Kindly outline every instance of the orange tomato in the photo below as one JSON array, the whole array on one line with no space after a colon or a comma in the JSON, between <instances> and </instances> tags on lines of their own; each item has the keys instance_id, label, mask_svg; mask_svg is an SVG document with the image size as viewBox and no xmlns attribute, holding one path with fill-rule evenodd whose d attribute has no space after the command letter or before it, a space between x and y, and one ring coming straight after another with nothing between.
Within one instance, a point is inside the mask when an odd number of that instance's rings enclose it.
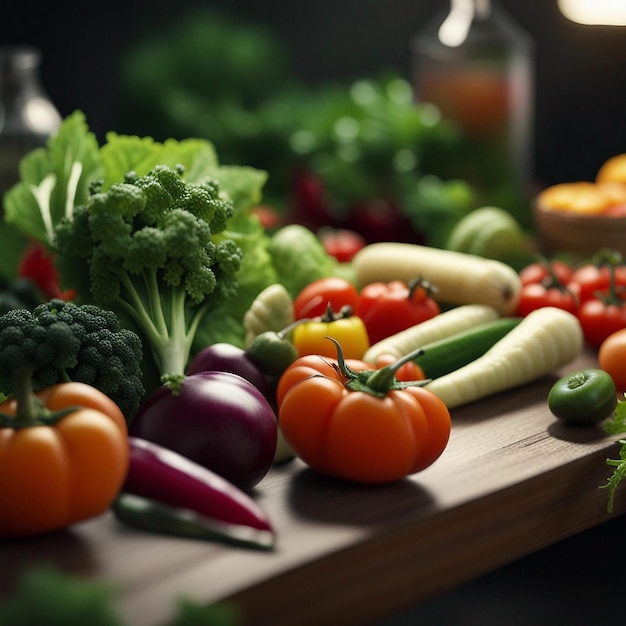
<instances>
[{"instance_id":1,"label":"orange tomato","mask_svg":"<svg viewBox=\"0 0 626 626\"><path fill-rule=\"evenodd\" d=\"M289 388L301 380L313 376L324 376L336 379L344 383L346 378L341 372L339 368L337 359L317 354L308 354L300 357L287 367L279 379L276 389L276 397L277 405L279 408ZM346 359L345 362L348 367L355 372L375 369L373 365L357 359Z\"/></svg>"},{"instance_id":2,"label":"orange tomato","mask_svg":"<svg viewBox=\"0 0 626 626\"><path fill-rule=\"evenodd\" d=\"M613 380L618 391L626 391L626 329L622 329L610 334L601 344L598 351L598 363L601 369L607 372Z\"/></svg>"},{"instance_id":3,"label":"orange tomato","mask_svg":"<svg viewBox=\"0 0 626 626\"><path fill-rule=\"evenodd\" d=\"M422 368L418 364L413 361L409 361L402 365L396 373L396 378L401 381L425 380L426 376ZM375 360L375 365L377 369L393 364L398 359L394 355L388 354L380 354Z\"/></svg>"},{"instance_id":4,"label":"orange tomato","mask_svg":"<svg viewBox=\"0 0 626 626\"><path fill-rule=\"evenodd\" d=\"M121 411L109 397L87 384L72 382L51 386L35 395L50 412L68 411L56 421L39 420L33 423L18 423L15 400L10 398L0 404L0 411L4 416L0 424L0 536L23 536L54 531L102 513L108 508L120 490L128 470L129 454L126 422Z\"/></svg>"},{"instance_id":5,"label":"orange tomato","mask_svg":"<svg viewBox=\"0 0 626 626\"><path fill-rule=\"evenodd\" d=\"M279 409L279 421L284 438L296 455L315 470L328 475L363 483L384 483L394 481L429 467L443 452L448 443L451 427L450 413L444 403L433 393L421 387L415 386L388 391L381 395L348 389L337 377L319 375L305 378L290 387L284 397Z\"/></svg>"}]
</instances>

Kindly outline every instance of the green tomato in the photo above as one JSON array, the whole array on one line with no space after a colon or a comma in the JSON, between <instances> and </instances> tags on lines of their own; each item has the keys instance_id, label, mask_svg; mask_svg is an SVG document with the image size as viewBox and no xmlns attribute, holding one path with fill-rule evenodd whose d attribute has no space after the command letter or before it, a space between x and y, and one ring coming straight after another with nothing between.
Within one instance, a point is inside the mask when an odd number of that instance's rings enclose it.
<instances>
[{"instance_id":1,"label":"green tomato","mask_svg":"<svg viewBox=\"0 0 626 626\"><path fill-rule=\"evenodd\" d=\"M548 407L555 417L571 424L589 425L596 424L611 416L617 405L617 398L615 385L610 375L601 369L582 369L563 377L554 384L548 395Z\"/></svg>"}]
</instances>

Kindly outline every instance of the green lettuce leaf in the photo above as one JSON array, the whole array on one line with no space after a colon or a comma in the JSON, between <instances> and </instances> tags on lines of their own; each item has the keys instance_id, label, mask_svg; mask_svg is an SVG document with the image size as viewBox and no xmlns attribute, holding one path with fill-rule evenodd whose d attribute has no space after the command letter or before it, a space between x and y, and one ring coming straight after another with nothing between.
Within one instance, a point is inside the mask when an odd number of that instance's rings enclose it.
<instances>
[{"instance_id":1,"label":"green lettuce leaf","mask_svg":"<svg viewBox=\"0 0 626 626\"><path fill-rule=\"evenodd\" d=\"M91 183L100 177L102 173L98 142L94 134L90 132L83 114L77 111L63 120L58 132L49 139L46 147L36 149L24 157L20 163L20 181L5 194L4 201L5 220L13 226L26 237L35 239L47 246L52 245L54 225L65 215L70 215L74 206L87 198Z\"/></svg>"}]
</instances>

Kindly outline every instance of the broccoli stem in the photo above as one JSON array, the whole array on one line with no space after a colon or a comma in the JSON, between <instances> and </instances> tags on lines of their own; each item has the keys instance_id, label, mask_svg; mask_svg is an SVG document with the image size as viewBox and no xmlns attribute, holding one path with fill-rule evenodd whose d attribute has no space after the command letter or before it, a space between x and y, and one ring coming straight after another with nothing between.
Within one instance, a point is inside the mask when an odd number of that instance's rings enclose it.
<instances>
[{"instance_id":1,"label":"broccoli stem","mask_svg":"<svg viewBox=\"0 0 626 626\"><path fill-rule=\"evenodd\" d=\"M70 413L75 411L79 408L74 406L56 411L50 411L34 393L32 382L33 369L29 368L19 368L15 374L15 389L12 395L15 401L15 415L11 417L0 413L0 426L16 429L32 427L38 425L52 425Z\"/></svg>"},{"instance_id":2,"label":"broccoli stem","mask_svg":"<svg viewBox=\"0 0 626 626\"><path fill-rule=\"evenodd\" d=\"M124 270L120 274L120 281L126 292L128 299L121 295L117 297L120 304L135 321L143 332L150 346L162 380L184 376L194 338L201 320L208 309L208 305L197 308L191 320L187 320L187 295L183 285L159 290L157 277L155 272L144 273L145 296L141 294L133 281Z\"/></svg>"},{"instance_id":3,"label":"broccoli stem","mask_svg":"<svg viewBox=\"0 0 626 626\"><path fill-rule=\"evenodd\" d=\"M15 389L13 394L16 404L16 409L15 418L20 424L21 422L33 424L41 414L42 408L41 404L34 394L32 382L32 370L28 368L24 368L17 371L15 377Z\"/></svg>"}]
</instances>

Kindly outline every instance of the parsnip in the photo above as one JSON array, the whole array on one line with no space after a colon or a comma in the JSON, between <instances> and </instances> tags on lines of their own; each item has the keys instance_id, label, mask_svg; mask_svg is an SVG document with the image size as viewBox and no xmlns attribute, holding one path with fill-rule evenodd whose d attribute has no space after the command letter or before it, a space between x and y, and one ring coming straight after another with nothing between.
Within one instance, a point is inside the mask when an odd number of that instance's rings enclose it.
<instances>
[{"instance_id":1,"label":"parsnip","mask_svg":"<svg viewBox=\"0 0 626 626\"><path fill-rule=\"evenodd\" d=\"M582 329L576 317L568 312L554 307L543 307L531 313L516 327L482 356L471 363L455 371L432 381L425 386L442 399L449 408L454 408L533 381L566 365L579 355L584 345Z\"/></svg>"},{"instance_id":2,"label":"parsnip","mask_svg":"<svg viewBox=\"0 0 626 626\"><path fill-rule=\"evenodd\" d=\"M372 282L396 280L403 280L407 282L419 276L435 285L438 291L434 296L441 302L454 305L469 304L485 304L493 307L504 316L513 313L518 303L521 286L518 274L511 266L499 261L469 254L407 243L384 242L371 244L360 250L353 259L352 264L354 268L357 282L360 287Z\"/></svg>"},{"instance_id":3,"label":"parsnip","mask_svg":"<svg viewBox=\"0 0 626 626\"><path fill-rule=\"evenodd\" d=\"M400 332L386 338L370 347L364 355L363 360L372 363L380 356L384 354L390 354L398 359L428 344L451 336L487 322L497 319L500 315L493 307L478 304L460 306L443 312L436 316Z\"/></svg>"}]
</instances>

